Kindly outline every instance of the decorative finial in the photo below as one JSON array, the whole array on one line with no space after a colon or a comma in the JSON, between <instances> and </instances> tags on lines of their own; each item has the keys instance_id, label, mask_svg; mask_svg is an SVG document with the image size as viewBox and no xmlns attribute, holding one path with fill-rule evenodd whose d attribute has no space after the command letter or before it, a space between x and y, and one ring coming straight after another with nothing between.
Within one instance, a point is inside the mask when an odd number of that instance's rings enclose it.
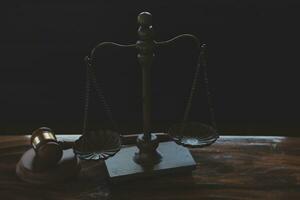
<instances>
[{"instance_id":1,"label":"decorative finial","mask_svg":"<svg viewBox=\"0 0 300 200\"><path fill-rule=\"evenodd\" d=\"M138 18L138 23L142 26L151 26L152 24L152 17L151 13L147 12L143 12L139 14L137 20Z\"/></svg>"}]
</instances>

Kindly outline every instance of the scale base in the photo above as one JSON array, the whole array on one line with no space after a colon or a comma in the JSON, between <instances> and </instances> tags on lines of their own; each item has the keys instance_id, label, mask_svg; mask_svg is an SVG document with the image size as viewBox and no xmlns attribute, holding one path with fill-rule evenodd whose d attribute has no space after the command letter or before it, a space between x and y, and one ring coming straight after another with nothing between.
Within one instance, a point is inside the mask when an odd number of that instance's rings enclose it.
<instances>
[{"instance_id":1,"label":"scale base","mask_svg":"<svg viewBox=\"0 0 300 200\"><path fill-rule=\"evenodd\" d=\"M118 182L131 179L138 178L143 178L151 176L173 173L189 172L196 168L196 163L188 149L182 146L178 145L173 141L171 142L163 142L159 143L157 150L162 156L161 162L151 166L142 166L138 164L134 161L134 155L139 151L136 146L123 148L113 157L106 160L105 162L109 178L111 182Z\"/></svg>"}]
</instances>

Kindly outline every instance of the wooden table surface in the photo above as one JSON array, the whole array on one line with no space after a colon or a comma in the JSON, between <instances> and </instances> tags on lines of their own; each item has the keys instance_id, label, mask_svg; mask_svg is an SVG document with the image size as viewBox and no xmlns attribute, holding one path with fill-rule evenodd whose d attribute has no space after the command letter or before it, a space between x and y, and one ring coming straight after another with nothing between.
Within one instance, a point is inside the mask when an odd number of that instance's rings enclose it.
<instances>
[{"instance_id":1,"label":"wooden table surface","mask_svg":"<svg viewBox=\"0 0 300 200\"><path fill-rule=\"evenodd\" d=\"M18 179L15 174L15 166L24 151L29 148L29 136L0 136L0 200L20 199L37 200L46 199L88 199L130 199L155 200L174 199L178 200L219 199L300 199L300 138L274 137L223 136L212 146L200 149L191 149L192 154L197 162L197 169L190 175L176 175L160 177L155 179L141 180L132 181L117 185L110 185L105 179L106 176L104 168L103 162L97 161L82 162L82 169L78 178L74 181L48 186L34 186L23 182ZM59 136L58 138L73 140L79 136L72 135L70 136Z\"/></svg>"}]
</instances>

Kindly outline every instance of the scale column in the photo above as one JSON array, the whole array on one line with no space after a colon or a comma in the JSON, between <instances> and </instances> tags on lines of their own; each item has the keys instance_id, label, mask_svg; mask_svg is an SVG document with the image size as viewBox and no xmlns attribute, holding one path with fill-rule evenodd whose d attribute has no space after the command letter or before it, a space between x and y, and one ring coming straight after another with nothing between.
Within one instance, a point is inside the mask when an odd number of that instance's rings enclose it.
<instances>
[{"instance_id":1,"label":"scale column","mask_svg":"<svg viewBox=\"0 0 300 200\"><path fill-rule=\"evenodd\" d=\"M142 85L143 119L143 134L138 137L137 142L137 147L139 148L139 152L135 154L134 160L139 164L153 164L157 163L161 160L161 156L156 150L159 144L157 137L153 134L151 134L151 68L154 58L154 53L155 43L153 39L152 16L149 12L143 12L138 15L138 22L140 26L138 32L139 39L136 44L138 51L138 61L142 68Z\"/></svg>"}]
</instances>

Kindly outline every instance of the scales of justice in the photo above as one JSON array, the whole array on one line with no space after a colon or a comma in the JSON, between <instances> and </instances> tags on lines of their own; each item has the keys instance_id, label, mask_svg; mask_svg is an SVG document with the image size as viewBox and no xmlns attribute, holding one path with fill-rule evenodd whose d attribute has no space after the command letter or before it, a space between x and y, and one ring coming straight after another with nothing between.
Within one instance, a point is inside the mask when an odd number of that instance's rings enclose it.
<instances>
[{"instance_id":1,"label":"scales of justice","mask_svg":"<svg viewBox=\"0 0 300 200\"><path fill-rule=\"evenodd\" d=\"M154 33L152 25L152 15L147 12L143 12L138 15L138 40L135 44L125 45L119 44L112 42L103 42L97 45L85 59L87 67L86 93L83 128L83 132L80 138L73 142L57 141L52 129L44 128L37 129L32 136L32 149L26 151L17 166L17 175L23 180L34 183L46 183L57 180L64 180L77 174L80 170L80 163L78 158L85 160L105 160L108 177L110 181L115 182L135 178L174 173L189 172L195 168L196 164L188 148L199 148L207 146L215 142L219 136L217 132L211 96L208 86L206 55L205 56L206 45L200 43L199 39L193 35L189 34L183 34L166 41L158 42L154 40ZM153 61L155 57L155 51L161 46L166 46L174 43L178 40L183 38L192 39L196 43L199 55L189 95L187 100L183 118L181 122L170 127L167 134L158 134L151 132L151 97L150 93L151 89L151 70ZM137 58L142 70L142 97L143 119L143 132L132 140L128 136L120 134L115 122L108 102L107 102L103 92L97 81L95 70L96 65L95 58L95 54L96 50L105 46L111 46L123 48L133 48L137 49ZM114 128L110 130L87 131L87 124L90 94L93 85L105 109L106 114ZM195 93L197 88L201 71L203 72L204 81L210 114L211 125L204 124L199 122L190 122L188 119ZM42 167L35 167L34 161L41 159ZM51 181L49 180L49 173L51 177Z\"/></svg>"}]
</instances>

